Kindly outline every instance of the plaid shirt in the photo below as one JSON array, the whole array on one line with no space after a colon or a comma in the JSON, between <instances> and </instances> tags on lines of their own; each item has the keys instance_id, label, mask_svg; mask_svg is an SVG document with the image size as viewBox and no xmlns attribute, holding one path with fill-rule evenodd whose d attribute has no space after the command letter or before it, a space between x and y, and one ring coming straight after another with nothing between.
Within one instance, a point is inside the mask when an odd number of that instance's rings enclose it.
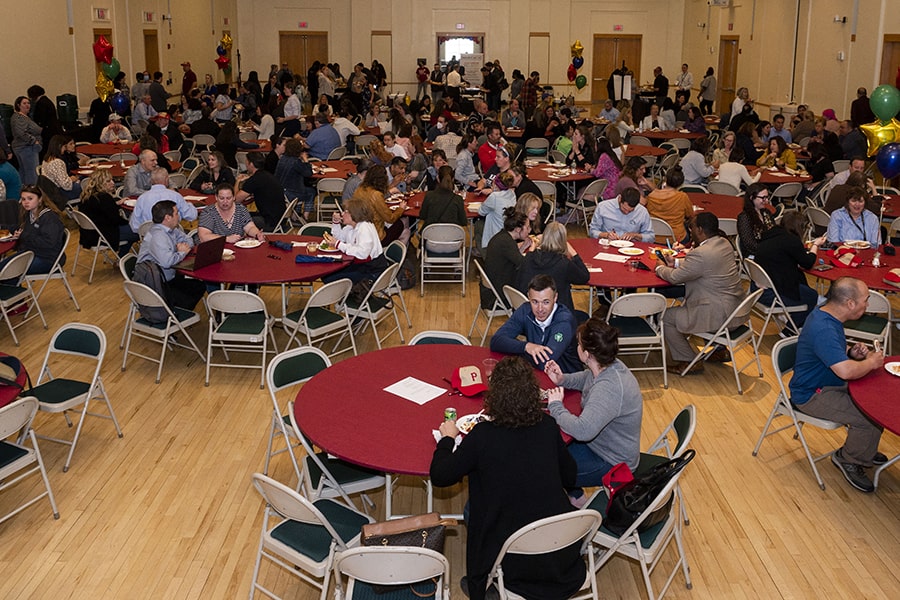
<instances>
[{"instance_id":1,"label":"plaid shirt","mask_svg":"<svg viewBox=\"0 0 900 600\"><path fill-rule=\"evenodd\" d=\"M520 94L523 108L533 108L537 106L538 89L539 85L531 78L527 78L524 83Z\"/></svg>"}]
</instances>

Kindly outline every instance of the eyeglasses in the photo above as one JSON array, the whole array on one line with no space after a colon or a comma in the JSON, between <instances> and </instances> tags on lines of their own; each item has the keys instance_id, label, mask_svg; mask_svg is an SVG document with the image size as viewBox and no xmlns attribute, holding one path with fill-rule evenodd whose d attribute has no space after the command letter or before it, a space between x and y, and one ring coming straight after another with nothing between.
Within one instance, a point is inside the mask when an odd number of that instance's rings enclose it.
<instances>
[{"instance_id":1,"label":"eyeglasses","mask_svg":"<svg viewBox=\"0 0 900 600\"><path fill-rule=\"evenodd\" d=\"M770 195L766 194L764 195L756 195L755 197L756 199L767 200L770 198Z\"/></svg>"}]
</instances>

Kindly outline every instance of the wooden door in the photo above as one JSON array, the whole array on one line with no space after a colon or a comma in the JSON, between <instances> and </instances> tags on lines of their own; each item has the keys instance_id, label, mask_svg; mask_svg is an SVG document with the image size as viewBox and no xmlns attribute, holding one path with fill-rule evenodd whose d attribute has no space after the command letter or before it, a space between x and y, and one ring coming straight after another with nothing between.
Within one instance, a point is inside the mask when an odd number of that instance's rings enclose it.
<instances>
[{"instance_id":1,"label":"wooden door","mask_svg":"<svg viewBox=\"0 0 900 600\"><path fill-rule=\"evenodd\" d=\"M898 80L900 65L900 35L885 35L884 39L882 61L880 77L878 83L885 84L895 85Z\"/></svg>"},{"instance_id":2,"label":"wooden door","mask_svg":"<svg viewBox=\"0 0 900 600\"><path fill-rule=\"evenodd\" d=\"M537 32L532 32L529 36L529 52L527 69L523 72L526 77L530 77L530 73L535 70L540 74L543 82L550 82L551 80L549 69L550 59L550 38L549 33Z\"/></svg>"},{"instance_id":3,"label":"wooden door","mask_svg":"<svg viewBox=\"0 0 900 600\"><path fill-rule=\"evenodd\" d=\"M143 30L145 64L144 69L152 76L153 73L160 70L159 50L158 41L158 35L156 30Z\"/></svg>"},{"instance_id":4,"label":"wooden door","mask_svg":"<svg viewBox=\"0 0 900 600\"><path fill-rule=\"evenodd\" d=\"M386 90L379 90L380 92L389 93L392 89L393 80L392 71L392 33L389 31L372 31L370 41L371 56L373 60L378 60L385 70L386 76Z\"/></svg>"},{"instance_id":5,"label":"wooden door","mask_svg":"<svg viewBox=\"0 0 900 600\"><path fill-rule=\"evenodd\" d=\"M279 35L279 62L287 64L295 75L301 75L305 77L310 66L317 60L321 62L328 62L328 34L324 32L287 32L281 31Z\"/></svg>"},{"instance_id":6,"label":"wooden door","mask_svg":"<svg viewBox=\"0 0 900 600\"><path fill-rule=\"evenodd\" d=\"M739 36L720 36L719 61L717 72L717 81L718 85L717 96L717 103L718 113L730 112L730 108L736 94L737 67L739 52Z\"/></svg>"},{"instance_id":7,"label":"wooden door","mask_svg":"<svg viewBox=\"0 0 900 600\"><path fill-rule=\"evenodd\" d=\"M594 35L591 81L591 103L601 104L609 97L607 86L610 75L614 69L620 68L623 63L634 72L635 81L640 83L640 68L642 45L642 35Z\"/></svg>"}]
</instances>

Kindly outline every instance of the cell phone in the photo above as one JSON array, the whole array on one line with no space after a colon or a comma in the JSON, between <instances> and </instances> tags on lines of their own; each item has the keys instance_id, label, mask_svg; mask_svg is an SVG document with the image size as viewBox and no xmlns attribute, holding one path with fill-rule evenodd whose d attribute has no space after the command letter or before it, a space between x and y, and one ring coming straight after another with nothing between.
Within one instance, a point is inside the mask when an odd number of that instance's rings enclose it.
<instances>
[{"instance_id":1,"label":"cell phone","mask_svg":"<svg viewBox=\"0 0 900 600\"><path fill-rule=\"evenodd\" d=\"M661 261L666 262L664 256L664 255L661 250L657 249L654 252L655 254Z\"/></svg>"},{"instance_id":2,"label":"cell phone","mask_svg":"<svg viewBox=\"0 0 900 600\"><path fill-rule=\"evenodd\" d=\"M821 264L814 267L813 270L820 271L826 271L831 269L834 268L833 265L829 264Z\"/></svg>"}]
</instances>

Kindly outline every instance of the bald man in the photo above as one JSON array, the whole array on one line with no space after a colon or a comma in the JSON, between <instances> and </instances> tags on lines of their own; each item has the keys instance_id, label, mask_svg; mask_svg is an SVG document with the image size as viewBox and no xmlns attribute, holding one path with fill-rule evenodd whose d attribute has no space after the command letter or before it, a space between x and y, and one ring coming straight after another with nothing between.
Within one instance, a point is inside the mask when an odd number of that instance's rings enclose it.
<instances>
[{"instance_id":1,"label":"bald man","mask_svg":"<svg viewBox=\"0 0 900 600\"><path fill-rule=\"evenodd\" d=\"M163 200L169 200L174 202L182 219L193 221L198 218L198 212L196 207L186 201L182 195L175 191L168 189L168 174L165 169L157 167L152 170L150 181L151 185L149 190L140 195L132 213L129 224L133 231L137 232L142 224L152 220L152 210L154 205Z\"/></svg>"}]
</instances>

